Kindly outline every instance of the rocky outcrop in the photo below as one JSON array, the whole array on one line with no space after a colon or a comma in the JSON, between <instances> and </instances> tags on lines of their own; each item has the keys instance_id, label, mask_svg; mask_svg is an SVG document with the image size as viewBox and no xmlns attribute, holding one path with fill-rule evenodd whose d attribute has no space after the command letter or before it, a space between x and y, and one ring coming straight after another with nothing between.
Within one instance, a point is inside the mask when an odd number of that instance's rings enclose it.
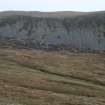
<instances>
[{"instance_id":1,"label":"rocky outcrop","mask_svg":"<svg viewBox=\"0 0 105 105\"><path fill-rule=\"evenodd\" d=\"M4 13L0 13L0 42L3 44L7 43L7 45L12 45L17 46L35 48L46 49L71 49L90 50L105 51L105 14L104 12L88 13L76 13L70 15L71 12L68 12L64 15L63 16L64 12L57 15L57 13L47 14L49 13L37 13L33 12L33 15L28 12L22 13L15 12L11 13L8 12Z\"/></svg>"}]
</instances>

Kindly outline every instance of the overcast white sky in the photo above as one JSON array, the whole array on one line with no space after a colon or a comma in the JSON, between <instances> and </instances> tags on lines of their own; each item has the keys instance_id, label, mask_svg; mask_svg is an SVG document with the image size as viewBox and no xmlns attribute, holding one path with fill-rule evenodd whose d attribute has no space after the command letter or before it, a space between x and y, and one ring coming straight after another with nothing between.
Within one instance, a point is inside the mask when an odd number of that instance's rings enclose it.
<instances>
[{"instance_id":1,"label":"overcast white sky","mask_svg":"<svg viewBox=\"0 0 105 105\"><path fill-rule=\"evenodd\" d=\"M17 10L32 11L101 11L105 10L105 0L0 0L0 11L11 10Z\"/></svg>"}]
</instances>

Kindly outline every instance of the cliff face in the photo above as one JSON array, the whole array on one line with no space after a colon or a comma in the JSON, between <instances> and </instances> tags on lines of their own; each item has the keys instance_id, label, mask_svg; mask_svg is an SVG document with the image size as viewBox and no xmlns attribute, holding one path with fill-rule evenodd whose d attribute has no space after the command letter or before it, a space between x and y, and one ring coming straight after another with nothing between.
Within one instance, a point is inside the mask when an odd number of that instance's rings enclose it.
<instances>
[{"instance_id":1,"label":"cliff face","mask_svg":"<svg viewBox=\"0 0 105 105\"><path fill-rule=\"evenodd\" d=\"M35 15L35 13L33 13L34 15L26 13L23 15L18 13L7 15L7 13L1 13L0 16L0 42L3 44L8 43L6 44L11 44L17 46L29 47L33 48L37 48L44 49L42 48L57 49L77 49L92 50L96 50L100 51L105 50L105 13L103 12L98 12L96 13L82 13L75 15L74 14L69 16L70 12L66 15L59 14L59 12L57 16L57 12L54 16L54 14L44 14L44 12L41 16L41 13Z\"/></svg>"}]
</instances>

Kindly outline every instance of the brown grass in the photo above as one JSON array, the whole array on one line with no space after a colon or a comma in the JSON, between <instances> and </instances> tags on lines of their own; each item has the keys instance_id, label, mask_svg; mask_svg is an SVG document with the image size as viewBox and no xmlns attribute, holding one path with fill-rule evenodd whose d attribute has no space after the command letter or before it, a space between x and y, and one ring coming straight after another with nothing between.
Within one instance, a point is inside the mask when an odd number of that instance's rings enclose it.
<instances>
[{"instance_id":1,"label":"brown grass","mask_svg":"<svg viewBox=\"0 0 105 105\"><path fill-rule=\"evenodd\" d=\"M0 49L0 97L5 99L15 101L23 105L105 105L105 55L103 54L81 53L72 53L63 51L61 52L50 52L31 50L24 50L26 49L21 50L15 49L16 50L10 49Z\"/></svg>"}]
</instances>

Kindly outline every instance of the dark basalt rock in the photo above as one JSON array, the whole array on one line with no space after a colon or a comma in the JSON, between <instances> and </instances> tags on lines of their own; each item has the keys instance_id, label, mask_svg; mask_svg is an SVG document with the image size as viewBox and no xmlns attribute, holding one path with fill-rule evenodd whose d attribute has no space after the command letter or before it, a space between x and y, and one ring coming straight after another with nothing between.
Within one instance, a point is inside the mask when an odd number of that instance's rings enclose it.
<instances>
[{"instance_id":1,"label":"dark basalt rock","mask_svg":"<svg viewBox=\"0 0 105 105\"><path fill-rule=\"evenodd\" d=\"M14 45L15 43L15 47L18 46L33 48L44 49L54 49L54 50L58 49L62 50L63 49L76 49L80 50L101 51L105 51L105 13L103 12L83 13L79 13L71 15L71 12L67 14L69 15L64 14L63 16L64 12L60 13L51 13L53 14L47 13L38 13L33 12L33 14L28 12L20 12L22 13L18 12L2 12L4 13L0 13L0 43L7 43L7 45Z\"/></svg>"}]
</instances>

